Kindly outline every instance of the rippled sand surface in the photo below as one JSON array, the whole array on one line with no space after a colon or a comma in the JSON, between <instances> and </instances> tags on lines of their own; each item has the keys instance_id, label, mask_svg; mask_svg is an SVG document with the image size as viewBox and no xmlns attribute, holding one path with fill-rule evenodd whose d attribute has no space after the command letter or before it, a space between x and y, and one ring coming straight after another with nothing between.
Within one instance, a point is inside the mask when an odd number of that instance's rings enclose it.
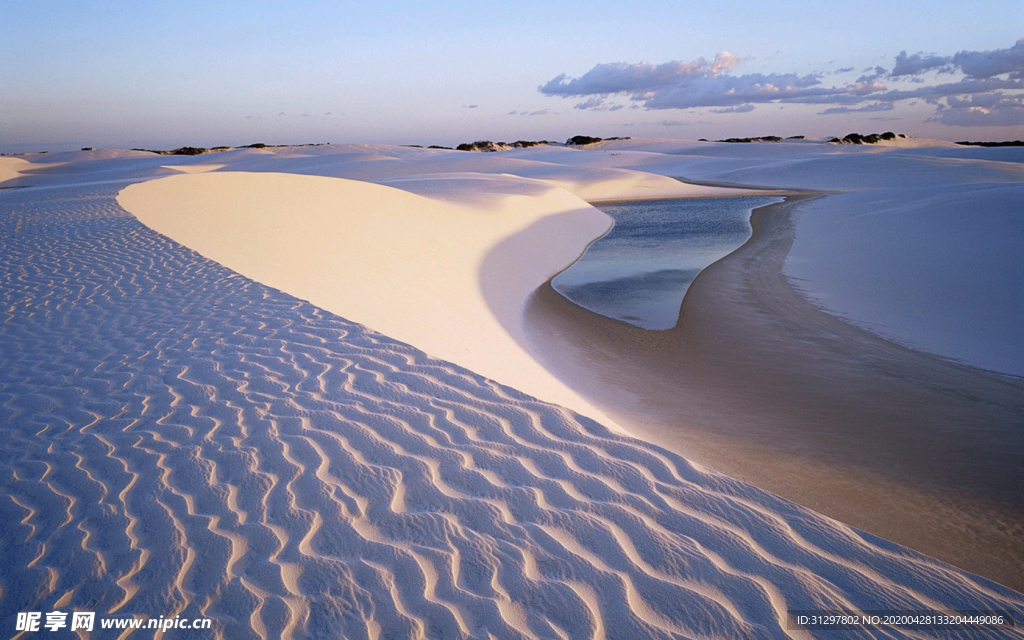
<instances>
[{"instance_id":1,"label":"rippled sand surface","mask_svg":"<svg viewBox=\"0 0 1024 640\"><path fill-rule=\"evenodd\" d=\"M117 184L0 191L0 473L5 491L0 499L0 626L11 634L17 612L57 610L213 618L211 637L484 638L570 637L574 638L785 637L787 608L1009 609L1024 617L1024 602L1018 594L896 545L874 538L742 483L700 469L664 449L613 433L587 418L539 401L242 277L145 228L116 204Z\"/></svg>"}]
</instances>

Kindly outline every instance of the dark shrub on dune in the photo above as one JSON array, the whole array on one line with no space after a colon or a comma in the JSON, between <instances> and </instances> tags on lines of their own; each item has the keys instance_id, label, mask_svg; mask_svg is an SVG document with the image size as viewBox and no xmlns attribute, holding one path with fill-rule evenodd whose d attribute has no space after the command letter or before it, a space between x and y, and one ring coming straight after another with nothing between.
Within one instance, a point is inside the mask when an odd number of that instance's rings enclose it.
<instances>
[{"instance_id":1,"label":"dark shrub on dune","mask_svg":"<svg viewBox=\"0 0 1024 640\"><path fill-rule=\"evenodd\" d=\"M890 131L880 134L874 133L866 135L862 135L858 133L853 133L847 134L843 139L833 138L829 140L830 143L839 144L875 144L884 140L893 140L899 138L906 138L905 134L896 134Z\"/></svg>"},{"instance_id":2,"label":"dark shrub on dune","mask_svg":"<svg viewBox=\"0 0 1024 640\"><path fill-rule=\"evenodd\" d=\"M207 149L203 148L191 147L186 146L174 150L170 152L170 155L182 155L189 156L200 155L206 153Z\"/></svg>"},{"instance_id":3,"label":"dark shrub on dune","mask_svg":"<svg viewBox=\"0 0 1024 640\"><path fill-rule=\"evenodd\" d=\"M1020 140L1016 140L1014 141L977 142L965 141L960 141L956 142L957 145L991 147L1015 147L1024 146L1024 141Z\"/></svg>"},{"instance_id":4,"label":"dark shrub on dune","mask_svg":"<svg viewBox=\"0 0 1024 640\"><path fill-rule=\"evenodd\" d=\"M461 151L484 152L493 152L510 149L512 147L504 142L494 142L487 140L479 140L472 143L464 143L457 146L456 149Z\"/></svg>"},{"instance_id":5,"label":"dark shrub on dune","mask_svg":"<svg viewBox=\"0 0 1024 640\"><path fill-rule=\"evenodd\" d=\"M718 142L737 143L766 142L778 142L782 140L782 137L771 135L770 136L766 136L746 138L730 138L722 140L718 140Z\"/></svg>"}]
</instances>

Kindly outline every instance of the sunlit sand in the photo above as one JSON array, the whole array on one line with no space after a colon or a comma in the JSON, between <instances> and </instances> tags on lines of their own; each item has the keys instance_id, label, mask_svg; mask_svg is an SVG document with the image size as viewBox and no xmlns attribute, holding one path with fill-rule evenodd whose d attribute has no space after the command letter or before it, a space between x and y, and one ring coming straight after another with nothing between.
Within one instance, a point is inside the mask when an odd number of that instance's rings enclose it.
<instances>
[{"instance_id":1,"label":"sunlit sand","mask_svg":"<svg viewBox=\"0 0 1024 640\"><path fill-rule=\"evenodd\" d=\"M805 215L862 215L872 195L910 207L914 188L970 184L971 203L1022 201L1024 170L1016 154L989 160L915 142L922 150L839 148L811 142L774 147L632 140L581 150L547 147L487 154L368 145L250 149L189 158L103 150L0 162L0 217L4 323L0 327L0 427L5 485L1 619L12 624L17 611L82 608L109 613L213 618L213 637L521 638L811 637L786 619L790 610L1000 610L1024 618L1019 576L1021 494L994 488L1021 480L1022 380L986 364L980 349L943 353L952 328L929 324L929 341L913 344L881 326L889 308L834 304L830 281L796 280L809 261L824 259L815 242L834 242ZM651 333L586 312L553 292L548 282L609 227L590 201L752 193L801 193L754 215L754 238L693 281L675 329ZM1021 272L1010 268L999 286L1020 287ZM900 225L883 218L880 227L898 235Z\"/></svg>"}]
</instances>

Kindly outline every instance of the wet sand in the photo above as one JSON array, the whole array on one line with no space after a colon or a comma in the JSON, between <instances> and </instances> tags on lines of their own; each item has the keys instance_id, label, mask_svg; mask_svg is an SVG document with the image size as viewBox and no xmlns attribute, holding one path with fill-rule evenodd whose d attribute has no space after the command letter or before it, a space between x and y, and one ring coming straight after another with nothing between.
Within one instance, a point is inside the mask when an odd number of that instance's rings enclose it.
<instances>
[{"instance_id":1,"label":"wet sand","mask_svg":"<svg viewBox=\"0 0 1024 640\"><path fill-rule=\"evenodd\" d=\"M803 194L753 212L753 237L739 250L705 270L690 286L676 328L661 332L644 331L576 307L547 285L535 292L526 309L527 332L547 367L636 434L728 475L741 479L866 531L909 547L1024 592L1024 380L992 373L899 345L830 315L811 304L782 273L783 262L795 235L791 213L804 200L824 195Z\"/></svg>"}]
</instances>

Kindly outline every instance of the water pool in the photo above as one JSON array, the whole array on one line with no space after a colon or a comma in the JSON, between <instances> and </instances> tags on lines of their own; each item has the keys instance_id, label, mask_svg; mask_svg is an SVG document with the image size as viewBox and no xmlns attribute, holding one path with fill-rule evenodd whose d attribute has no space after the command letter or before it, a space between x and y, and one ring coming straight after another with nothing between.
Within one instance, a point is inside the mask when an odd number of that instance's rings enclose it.
<instances>
[{"instance_id":1,"label":"water pool","mask_svg":"<svg viewBox=\"0 0 1024 640\"><path fill-rule=\"evenodd\" d=\"M636 201L595 205L614 219L614 225L606 234L594 242L576 262L552 280L554 289L571 301L598 314L650 330L671 329L677 322L681 304L689 285L704 268L741 246L751 236L750 213L754 208L781 201L779 197L756 196Z\"/></svg>"}]
</instances>

